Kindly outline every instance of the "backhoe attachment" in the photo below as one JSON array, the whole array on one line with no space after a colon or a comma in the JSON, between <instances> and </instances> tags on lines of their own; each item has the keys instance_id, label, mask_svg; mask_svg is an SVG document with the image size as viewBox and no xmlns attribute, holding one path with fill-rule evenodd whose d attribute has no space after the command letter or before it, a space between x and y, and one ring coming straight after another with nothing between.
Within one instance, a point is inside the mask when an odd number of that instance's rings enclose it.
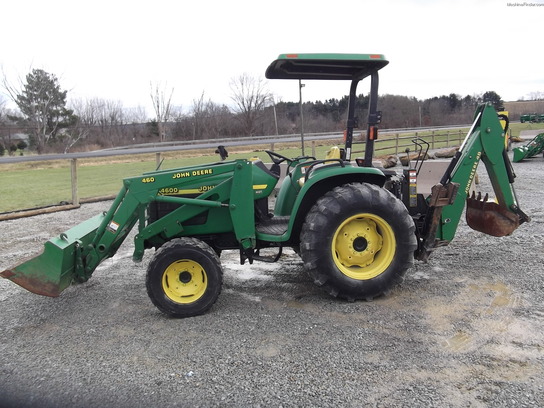
<instances>
[{"instance_id":1,"label":"backhoe attachment","mask_svg":"<svg viewBox=\"0 0 544 408\"><path fill-rule=\"evenodd\" d=\"M529 221L529 217L519 208L513 185L515 175L508 156L504 148L504 138L507 129L503 129L496 112L490 104L483 104L477 109L474 121L463 143L437 186L433 187L433 193L428 199L429 209L426 215L419 248L415 255L418 260L426 260L434 248L448 244L454 237L466 203L466 222L472 229L493 236L499 237L509 235L524 222ZM468 195L480 161L484 163L496 197L494 201L489 201L489 195ZM439 202L435 200L435 191L443 196ZM455 189L449 186L456 185Z\"/></svg>"}]
</instances>

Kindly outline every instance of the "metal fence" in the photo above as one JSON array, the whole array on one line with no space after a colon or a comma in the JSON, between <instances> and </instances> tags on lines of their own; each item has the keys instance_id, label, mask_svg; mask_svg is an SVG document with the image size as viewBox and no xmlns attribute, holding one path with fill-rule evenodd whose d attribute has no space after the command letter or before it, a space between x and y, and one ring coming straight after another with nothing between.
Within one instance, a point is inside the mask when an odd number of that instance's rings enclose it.
<instances>
[{"instance_id":1,"label":"metal fence","mask_svg":"<svg viewBox=\"0 0 544 408\"><path fill-rule=\"evenodd\" d=\"M403 154L407 148L414 147L413 139L418 139L423 140L429 144L429 149L434 150L440 148L460 145L466 136L466 129L460 129L453 130L444 130L427 132L414 132L414 135L408 136L404 136L400 133L395 133L394 138L394 151L392 154L398 155L402 152ZM391 150L391 146L385 146L386 138L381 145L375 146L374 152Z\"/></svg>"},{"instance_id":2,"label":"metal fence","mask_svg":"<svg viewBox=\"0 0 544 408\"><path fill-rule=\"evenodd\" d=\"M171 142L163 144L144 145L82 153L76 153L36 156L6 157L0 159L0 164L22 162L60 160L69 162L71 191L71 201L63 203L66 208L78 207L82 202L113 198L112 196L94 197L80 197L78 186L79 182L78 171L80 159L86 159L132 155L154 154L157 166L161 163L164 153L183 150L195 150L217 148L218 142L228 147L239 146L237 147L268 146L273 152L279 143L300 143L300 135L288 135L286 136L247 138L203 141L193 144ZM414 149L414 139L425 141L431 150L446 147L460 145L465 136L466 129L458 128L454 129L445 129L418 131L382 131L374 146L375 156L405 154L406 149ZM311 149L311 155L316 157L316 145L321 144L342 144L342 133L327 133L309 134L305 135L306 148ZM355 141L352 152L356 154L364 152L365 141ZM0 214L0 220L18 216L17 215ZM52 211L55 209L39 209L31 213Z\"/></svg>"}]
</instances>

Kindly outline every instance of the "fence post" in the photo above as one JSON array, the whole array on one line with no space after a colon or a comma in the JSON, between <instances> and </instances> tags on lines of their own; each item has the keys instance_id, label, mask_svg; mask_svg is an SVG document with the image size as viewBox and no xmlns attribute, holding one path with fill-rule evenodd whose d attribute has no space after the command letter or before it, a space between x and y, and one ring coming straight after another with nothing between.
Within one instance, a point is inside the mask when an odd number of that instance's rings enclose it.
<instances>
[{"instance_id":1,"label":"fence post","mask_svg":"<svg viewBox=\"0 0 544 408\"><path fill-rule=\"evenodd\" d=\"M77 158L73 158L71 161L71 186L72 200L72 204L78 206L80 205L79 200L78 194L77 165Z\"/></svg>"},{"instance_id":2,"label":"fence post","mask_svg":"<svg viewBox=\"0 0 544 408\"><path fill-rule=\"evenodd\" d=\"M160 169L159 168L161 164L161 152L157 152L156 155L156 169Z\"/></svg>"},{"instance_id":3,"label":"fence post","mask_svg":"<svg viewBox=\"0 0 544 408\"><path fill-rule=\"evenodd\" d=\"M311 145L312 153L312 157L316 157L315 146L315 142L316 141L312 140Z\"/></svg>"},{"instance_id":4,"label":"fence post","mask_svg":"<svg viewBox=\"0 0 544 408\"><path fill-rule=\"evenodd\" d=\"M398 157L399 141L399 133L396 133L395 136L395 155L397 155Z\"/></svg>"},{"instance_id":5,"label":"fence post","mask_svg":"<svg viewBox=\"0 0 544 408\"><path fill-rule=\"evenodd\" d=\"M270 149L272 151L274 151L274 147L275 145L272 141Z\"/></svg>"}]
</instances>

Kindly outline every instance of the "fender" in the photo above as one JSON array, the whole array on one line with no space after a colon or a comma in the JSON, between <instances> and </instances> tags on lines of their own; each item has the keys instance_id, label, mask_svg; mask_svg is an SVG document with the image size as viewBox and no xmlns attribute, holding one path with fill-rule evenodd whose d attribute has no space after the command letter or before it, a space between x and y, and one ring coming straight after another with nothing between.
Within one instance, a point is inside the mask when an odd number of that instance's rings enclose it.
<instances>
[{"instance_id":1,"label":"fender","mask_svg":"<svg viewBox=\"0 0 544 408\"><path fill-rule=\"evenodd\" d=\"M308 161L300 164L286 177L280 190L274 211L275 215L286 215L291 214L287 231L277 240L284 242L291 239L300 229L306 214L319 198L327 192L338 186L354 182L366 182L380 186L384 185L386 177L380 169L369 167L359 167L347 162L330 163L330 161ZM298 192L294 191L299 188Z\"/></svg>"}]
</instances>

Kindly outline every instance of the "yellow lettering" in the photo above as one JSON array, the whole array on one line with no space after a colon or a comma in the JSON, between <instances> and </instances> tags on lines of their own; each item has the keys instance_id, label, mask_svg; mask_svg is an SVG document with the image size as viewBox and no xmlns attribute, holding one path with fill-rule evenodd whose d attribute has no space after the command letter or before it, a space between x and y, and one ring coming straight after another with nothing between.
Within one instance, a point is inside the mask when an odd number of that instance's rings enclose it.
<instances>
[{"instance_id":1,"label":"yellow lettering","mask_svg":"<svg viewBox=\"0 0 544 408\"><path fill-rule=\"evenodd\" d=\"M204 175L213 174L213 169L205 169L201 170L195 170L192 172L192 176L199 176Z\"/></svg>"},{"instance_id":2,"label":"yellow lettering","mask_svg":"<svg viewBox=\"0 0 544 408\"><path fill-rule=\"evenodd\" d=\"M185 178L193 176L197 176L208 175L213 174L213 169L204 169L202 170L193 170L192 172L186 171L187 172L174 173L173 176L174 179L178 179Z\"/></svg>"},{"instance_id":3,"label":"yellow lettering","mask_svg":"<svg viewBox=\"0 0 544 408\"><path fill-rule=\"evenodd\" d=\"M163 188L159 190L158 194L161 195L167 195L178 194L179 191L178 188L172 187L170 188Z\"/></svg>"},{"instance_id":4,"label":"yellow lettering","mask_svg":"<svg viewBox=\"0 0 544 408\"><path fill-rule=\"evenodd\" d=\"M472 167L471 171L469 175L469 179L465 188L465 194L468 195L470 188L470 187L475 176L479 161L481 156L481 152L477 152L476 159Z\"/></svg>"},{"instance_id":5,"label":"yellow lettering","mask_svg":"<svg viewBox=\"0 0 544 408\"><path fill-rule=\"evenodd\" d=\"M173 176L174 179L185 178L190 176L190 173L188 172L184 172L180 173L174 173Z\"/></svg>"}]
</instances>

